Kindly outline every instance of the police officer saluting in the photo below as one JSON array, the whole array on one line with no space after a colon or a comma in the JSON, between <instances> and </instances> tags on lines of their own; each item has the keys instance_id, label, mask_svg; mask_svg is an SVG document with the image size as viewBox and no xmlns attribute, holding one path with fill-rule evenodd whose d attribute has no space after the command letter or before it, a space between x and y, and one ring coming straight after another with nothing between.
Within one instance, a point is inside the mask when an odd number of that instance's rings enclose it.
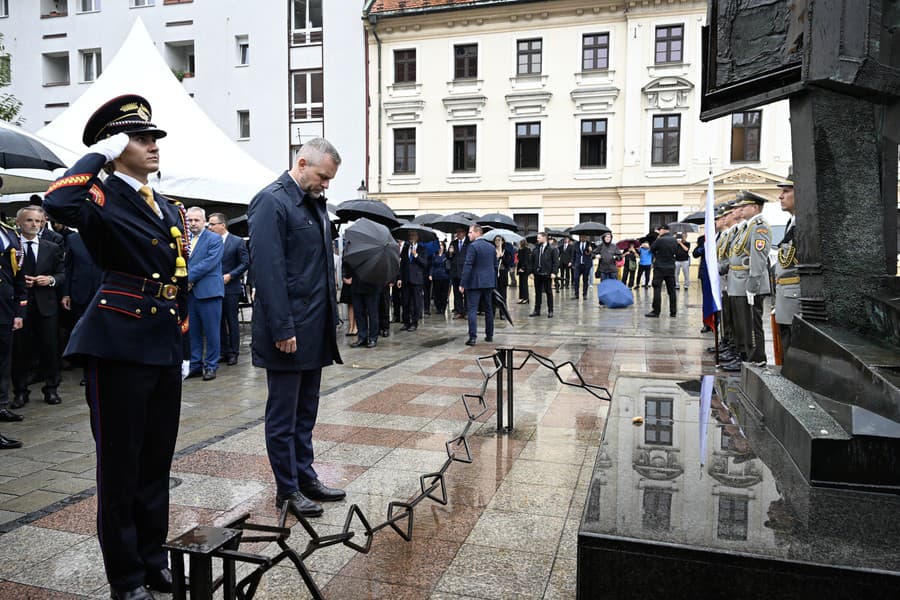
<instances>
[{"instance_id":1,"label":"police officer saluting","mask_svg":"<svg viewBox=\"0 0 900 600\"><path fill-rule=\"evenodd\" d=\"M90 151L49 188L43 206L55 220L78 229L91 256L104 271L103 283L72 332L65 355L86 361L86 392L97 456L98 536L114 600L145 600L154 598L148 589L171 593L172 582L163 545L168 533L168 479L178 429L181 391L182 336L185 332L186 242L183 210L180 205L152 191L147 184L149 174L159 170L158 139L167 134L152 124L150 103L138 95L124 95L108 101L91 116L84 129L83 141ZM103 182L99 176L102 169L110 175Z\"/></svg>"}]
</instances>

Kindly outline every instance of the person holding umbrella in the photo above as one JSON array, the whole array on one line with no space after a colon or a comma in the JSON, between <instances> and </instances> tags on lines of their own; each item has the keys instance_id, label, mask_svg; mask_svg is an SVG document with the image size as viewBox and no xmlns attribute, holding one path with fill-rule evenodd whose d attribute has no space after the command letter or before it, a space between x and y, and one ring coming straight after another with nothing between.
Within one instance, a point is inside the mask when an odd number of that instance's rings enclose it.
<instances>
[{"instance_id":1,"label":"person holding umbrella","mask_svg":"<svg viewBox=\"0 0 900 600\"><path fill-rule=\"evenodd\" d=\"M621 253L617 246L612 242L612 233L604 233L601 238L601 242L596 248L595 253L599 257L598 266L595 276L599 277L601 281L607 279L617 279L618 269L617 262Z\"/></svg>"},{"instance_id":2,"label":"person holding umbrella","mask_svg":"<svg viewBox=\"0 0 900 600\"><path fill-rule=\"evenodd\" d=\"M352 266L345 260L342 265L342 270L345 286L350 288L352 306L357 332L357 340L348 344L354 348L361 346L376 348L379 329L379 302L382 287L365 281L357 276Z\"/></svg>"},{"instance_id":3,"label":"person holding umbrella","mask_svg":"<svg viewBox=\"0 0 900 600\"><path fill-rule=\"evenodd\" d=\"M439 244L437 252L432 258L430 269L429 279L432 284L432 294L437 313L442 316L446 311L449 299L450 277L447 255L445 249L445 244L442 240Z\"/></svg>"},{"instance_id":4,"label":"person holding umbrella","mask_svg":"<svg viewBox=\"0 0 900 600\"><path fill-rule=\"evenodd\" d=\"M485 342L493 342L494 325L493 292L497 285L498 257L497 251L491 243L481 238L484 229L479 225L470 225L468 236L471 244L467 251L461 277L460 292L467 294L468 338L465 345L474 346L477 342L477 313L480 302L484 301L485 327Z\"/></svg>"}]
</instances>

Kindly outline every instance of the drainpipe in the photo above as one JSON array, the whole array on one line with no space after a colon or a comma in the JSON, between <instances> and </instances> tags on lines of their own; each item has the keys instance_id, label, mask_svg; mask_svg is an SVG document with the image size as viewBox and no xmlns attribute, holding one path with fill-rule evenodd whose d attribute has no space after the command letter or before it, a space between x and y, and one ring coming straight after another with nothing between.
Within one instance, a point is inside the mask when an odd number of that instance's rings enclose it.
<instances>
[{"instance_id":1,"label":"drainpipe","mask_svg":"<svg viewBox=\"0 0 900 600\"><path fill-rule=\"evenodd\" d=\"M378 20L378 15L369 13L368 18L373 36L376 40L377 52L377 158L378 162L377 177L377 191L381 194L382 180L382 120L383 122L382 109L382 43L377 33L376 27Z\"/></svg>"}]
</instances>

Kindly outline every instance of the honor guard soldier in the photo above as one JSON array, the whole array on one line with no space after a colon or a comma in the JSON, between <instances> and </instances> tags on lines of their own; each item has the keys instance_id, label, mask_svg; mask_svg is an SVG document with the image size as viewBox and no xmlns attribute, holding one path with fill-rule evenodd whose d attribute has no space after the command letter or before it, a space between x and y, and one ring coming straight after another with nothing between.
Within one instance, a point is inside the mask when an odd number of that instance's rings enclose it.
<instances>
[{"instance_id":1,"label":"honor guard soldier","mask_svg":"<svg viewBox=\"0 0 900 600\"><path fill-rule=\"evenodd\" d=\"M737 289L733 293L729 287L730 296L735 299L735 321L741 334L746 360L758 366L764 366L767 361L766 357L762 319L762 308L764 297L771 294L768 257L771 244L771 231L768 223L761 213L762 207L766 202L765 198L743 189L738 195L737 207L742 211L741 216L746 219L741 231L737 235L731 253L730 270L736 272ZM744 303L740 301L739 291L744 292Z\"/></svg>"},{"instance_id":2,"label":"honor guard soldier","mask_svg":"<svg viewBox=\"0 0 900 600\"><path fill-rule=\"evenodd\" d=\"M169 474L178 429L182 380L183 336L186 332L186 244L184 212L180 204L157 194L147 184L149 174L159 170L158 140L167 134L152 123L150 103L139 95L123 95L106 102L88 119L82 139L89 151L49 188L43 205L55 220L78 229L91 256L104 272L102 284L72 332L64 355L86 361L86 390L97 457L98 536L113 600L145 600L154 598L148 589L171 593L172 581L163 545L168 533ZM109 175L101 181L101 170Z\"/></svg>"},{"instance_id":3,"label":"honor guard soldier","mask_svg":"<svg viewBox=\"0 0 900 600\"><path fill-rule=\"evenodd\" d=\"M730 255L733 244L742 222L735 204L736 199L723 204L719 213L723 221L723 229L720 233L717 240L717 255L722 293L722 334L719 357L719 363L722 369L729 371L739 371L741 362L734 319L734 309L731 301L729 281L733 276L730 271Z\"/></svg>"},{"instance_id":4,"label":"honor guard soldier","mask_svg":"<svg viewBox=\"0 0 900 600\"><path fill-rule=\"evenodd\" d=\"M27 307L27 296L23 271L19 267L21 251L18 233L0 220L0 422L17 422L23 420L22 416L9 410L9 394L11 370L13 331L22 329ZM8 438L0 434L0 449L12 449L21 447L21 442Z\"/></svg>"},{"instance_id":5,"label":"honor guard soldier","mask_svg":"<svg viewBox=\"0 0 900 600\"><path fill-rule=\"evenodd\" d=\"M791 324L794 316L801 313L800 292L800 280L794 235L795 230L794 225L794 185L789 172L788 179L775 185L781 189L779 196L782 209L791 215L787 223L783 238L778 245L778 255L774 268L775 290L775 302L774 313L781 340L782 355L786 354L791 342Z\"/></svg>"}]
</instances>

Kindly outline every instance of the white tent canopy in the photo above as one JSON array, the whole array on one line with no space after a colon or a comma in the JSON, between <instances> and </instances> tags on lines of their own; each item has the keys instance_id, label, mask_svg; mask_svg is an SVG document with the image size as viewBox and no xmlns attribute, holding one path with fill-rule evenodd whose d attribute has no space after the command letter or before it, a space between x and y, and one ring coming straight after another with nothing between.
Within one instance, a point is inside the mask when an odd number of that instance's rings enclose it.
<instances>
[{"instance_id":1,"label":"white tent canopy","mask_svg":"<svg viewBox=\"0 0 900 600\"><path fill-rule=\"evenodd\" d=\"M81 140L85 124L94 111L106 101L122 94L135 93L146 97L152 107L152 121L169 135L160 141L160 172L150 177L151 185L164 194L180 198L246 205L260 189L275 179L276 174L243 151L211 121L185 90L157 50L142 20L138 17L124 43L102 74L67 110L38 132L38 136L83 153L86 149Z\"/></svg>"}]
</instances>

